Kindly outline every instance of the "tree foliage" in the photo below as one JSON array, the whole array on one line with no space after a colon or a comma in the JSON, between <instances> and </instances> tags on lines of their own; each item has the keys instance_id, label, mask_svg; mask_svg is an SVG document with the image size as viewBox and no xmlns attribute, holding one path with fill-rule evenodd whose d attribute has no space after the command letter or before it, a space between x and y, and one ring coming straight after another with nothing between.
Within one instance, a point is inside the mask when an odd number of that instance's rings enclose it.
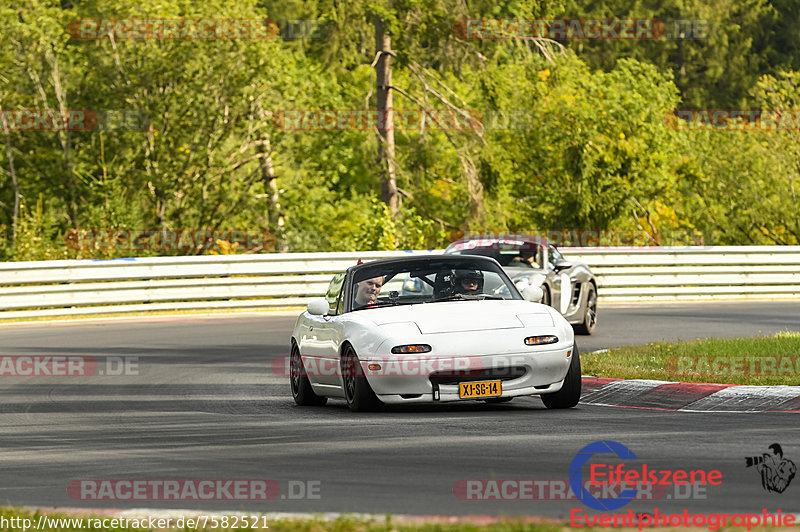
<instances>
[{"instance_id":1,"label":"tree foliage","mask_svg":"<svg viewBox=\"0 0 800 532\"><path fill-rule=\"evenodd\" d=\"M0 260L28 260L178 253L171 251L68 246L72 229L212 230L267 230L277 234L277 250L316 250L437 248L463 230L589 229L640 230L652 244L667 244L700 232L708 244L798 244L799 126L768 130L682 129L671 114L674 109L798 109L800 90L795 4L786 0L640 1L530 0L285 0L159 0L145 4L110 0L21 0L0 6L0 104L6 122L0 134ZM383 20L392 38L394 110L417 112L418 121L395 130L397 185L401 202L395 218L380 199L379 137L374 127L292 128L279 120L288 111L375 110L375 16ZM650 18L707 21L707 34L683 39L627 40L467 39L459 29L468 20L560 18ZM275 19L281 35L265 39L77 39L69 33L76 19ZM18 128L13 122L20 111L89 112L98 122L87 130Z\"/></svg>"}]
</instances>

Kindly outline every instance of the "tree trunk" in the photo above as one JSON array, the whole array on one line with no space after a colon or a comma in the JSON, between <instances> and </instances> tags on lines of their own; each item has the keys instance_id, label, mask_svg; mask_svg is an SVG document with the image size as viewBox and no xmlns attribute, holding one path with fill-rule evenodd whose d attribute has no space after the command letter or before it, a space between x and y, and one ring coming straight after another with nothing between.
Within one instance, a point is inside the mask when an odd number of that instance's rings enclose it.
<instances>
[{"instance_id":1,"label":"tree trunk","mask_svg":"<svg viewBox=\"0 0 800 532\"><path fill-rule=\"evenodd\" d=\"M68 202L69 214L73 227L77 228L78 220L78 201L76 192L75 169L72 157L70 130L57 130L57 136L64 153L67 174L66 175L66 189L68 197ZM51 68L51 76L53 83L54 93L59 106L59 110L62 116L67 116L66 95L61 83L60 72L57 57L50 53L45 53L45 59L49 61ZM44 94L44 88L40 89Z\"/></svg>"},{"instance_id":2,"label":"tree trunk","mask_svg":"<svg viewBox=\"0 0 800 532\"><path fill-rule=\"evenodd\" d=\"M485 220L485 214L483 198L483 186L478 176L478 172L472 159L466 155L461 157L462 167L467 180L468 202L468 209L469 217L467 224L470 229L478 228L482 228Z\"/></svg>"},{"instance_id":3,"label":"tree trunk","mask_svg":"<svg viewBox=\"0 0 800 532\"><path fill-rule=\"evenodd\" d=\"M271 158L271 147L269 138L265 135L262 142L257 145L257 152L262 156L259 160L262 179L264 185L267 198L268 218L271 229L275 231L275 235L277 239L276 247L279 252L283 252L287 251L285 241L282 239L284 222L281 212L279 193L273 162Z\"/></svg>"},{"instance_id":4,"label":"tree trunk","mask_svg":"<svg viewBox=\"0 0 800 532\"><path fill-rule=\"evenodd\" d=\"M381 199L389 208L393 219L397 217L399 200L396 181L394 132L393 123L392 96L391 86L392 82L391 61L391 38L386 30L383 19L375 14L375 26L376 48L379 55L376 64L376 80L377 110L379 119L378 134L379 138L378 157L378 163L381 170Z\"/></svg>"},{"instance_id":5,"label":"tree trunk","mask_svg":"<svg viewBox=\"0 0 800 532\"><path fill-rule=\"evenodd\" d=\"M19 190L19 186L15 170L11 145L11 140L9 130L4 128L5 129L6 143L6 153L9 167L9 171L12 181L14 192L14 204L12 218L12 233L11 244L13 250L16 244L17 231L19 212L20 195Z\"/></svg>"}]
</instances>

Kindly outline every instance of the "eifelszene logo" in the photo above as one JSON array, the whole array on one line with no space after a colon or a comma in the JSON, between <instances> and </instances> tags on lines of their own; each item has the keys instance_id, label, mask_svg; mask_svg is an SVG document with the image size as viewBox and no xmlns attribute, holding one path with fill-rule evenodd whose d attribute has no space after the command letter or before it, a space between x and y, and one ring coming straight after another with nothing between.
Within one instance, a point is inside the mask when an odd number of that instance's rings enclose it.
<instances>
[{"instance_id":1,"label":"eifelszene logo","mask_svg":"<svg viewBox=\"0 0 800 532\"><path fill-rule=\"evenodd\" d=\"M796 465L791 460L784 458L781 444L775 443L767 447L773 452L769 453L765 452L761 456L745 457L746 467L751 467L755 466L761 476L762 487L768 491L779 493L783 493L789 485L796 473Z\"/></svg>"},{"instance_id":2,"label":"eifelszene logo","mask_svg":"<svg viewBox=\"0 0 800 532\"><path fill-rule=\"evenodd\" d=\"M626 505L637 496L639 490L657 486L664 487L704 487L708 485L720 485L722 481L722 473L718 470L692 469L656 469L645 463L639 463L632 467L624 463L610 463L614 458L605 463L589 463L590 478L588 484L593 487L608 488L602 494L614 496L596 497L584 486L583 467L598 454L613 455L622 460L638 460L637 456L624 445L613 441L597 441L586 446L579 451L571 463L569 472L570 486L576 497L589 507L601 511L616 510Z\"/></svg>"}]
</instances>

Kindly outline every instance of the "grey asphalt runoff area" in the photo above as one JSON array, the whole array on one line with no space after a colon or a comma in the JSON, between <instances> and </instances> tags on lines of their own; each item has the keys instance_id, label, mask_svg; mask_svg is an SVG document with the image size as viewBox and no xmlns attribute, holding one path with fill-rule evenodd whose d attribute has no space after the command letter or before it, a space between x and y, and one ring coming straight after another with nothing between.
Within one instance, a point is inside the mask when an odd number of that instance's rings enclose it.
<instances>
[{"instance_id":1,"label":"grey asphalt runoff area","mask_svg":"<svg viewBox=\"0 0 800 532\"><path fill-rule=\"evenodd\" d=\"M766 492L756 467L745 467L745 457L761 456L772 443L781 443L785 457L800 465L800 423L796 413L737 414L668 412L583 405L567 411L547 411L538 398L521 398L500 406L475 403L396 408L374 414L352 414L340 400L321 408L299 408L291 400L287 378L269 363L286 354L293 316L264 314L235 316L183 316L122 320L0 326L0 356L85 356L97 361L97 373L90 376L0 377L0 504L102 508L180 508L216 511L360 512L406 514L443 514L538 515L567 518L571 508L593 511L577 501L543 500L473 500L492 495L491 482L473 483L469 495L463 490L470 480L506 481L507 494L536 480L531 495L557 498L568 479L570 463L581 448L600 439L623 443L651 468L720 471L723 483L688 492L670 486L650 500L635 501L622 509L705 513L723 511L800 510L800 479L796 478L783 494ZM800 301L601 306L598 334L578 338L583 352L620 345L711 336L744 336L800 329ZM281 493L273 500L148 501L132 500L98 501L69 488L79 479L268 479L277 483ZM597 463L619 464L619 460L596 454Z\"/></svg>"}]
</instances>

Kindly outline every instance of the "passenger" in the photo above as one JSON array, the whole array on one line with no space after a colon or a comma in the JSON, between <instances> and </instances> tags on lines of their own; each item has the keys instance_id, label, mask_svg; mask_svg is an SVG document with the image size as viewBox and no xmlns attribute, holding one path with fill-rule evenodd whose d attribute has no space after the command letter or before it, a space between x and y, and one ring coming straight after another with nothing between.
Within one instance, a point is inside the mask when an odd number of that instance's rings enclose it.
<instances>
[{"instance_id":1,"label":"passenger","mask_svg":"<svg viewBox=\"0 0 800 532\"><path fill-rule=\"evenodd\" d=\"M454 292L457 294L478 294L482 293L484 280L483 273L479 270L455 270L454 275Z\"/></svg>"}]
</instances>

